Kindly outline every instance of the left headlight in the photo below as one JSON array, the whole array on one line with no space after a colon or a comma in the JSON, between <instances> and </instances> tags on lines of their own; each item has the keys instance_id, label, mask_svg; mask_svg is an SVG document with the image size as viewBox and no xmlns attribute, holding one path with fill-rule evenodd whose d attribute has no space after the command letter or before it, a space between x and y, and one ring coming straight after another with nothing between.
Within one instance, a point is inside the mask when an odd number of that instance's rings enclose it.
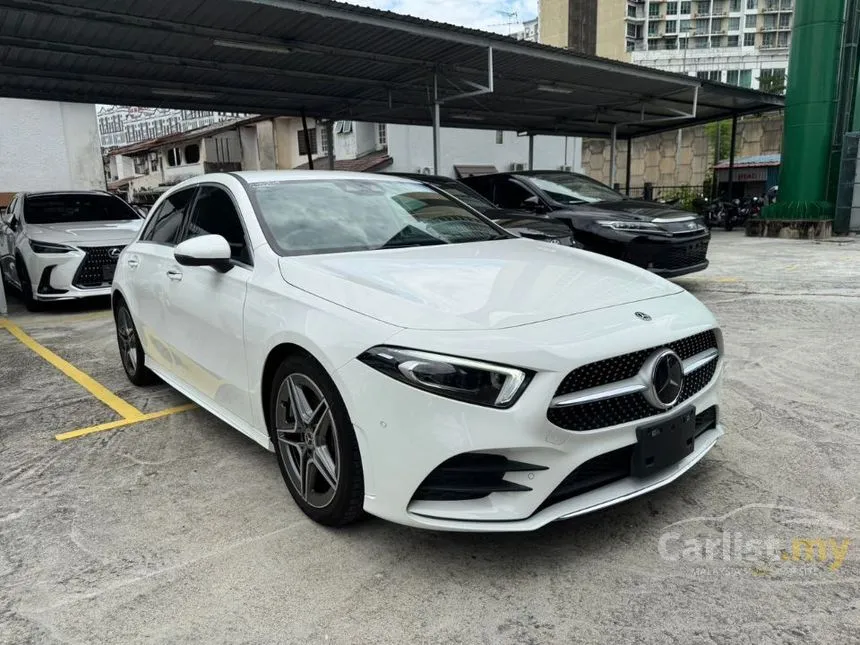
<instances>
[{"instance_id":1,"label":"left headlight","mask_svg":"<svg viewBox=\"0 0 860 645\"><path fill-rule=\"evenodd\" d=\"M29 240L29 244L33 252L41 254L52 253L67 253L72 252L76 249L65 245Z\"/></svg>"},{"instance_id":2,"label":"left headlight","mask_svg":"<svg viewBox=\"0 0 860 645\"><path fill-rule=\"evenodd\" d=\"M598 221L597 223L603 227L625 232L639 232L649 234L671 236L670 232L656 224L649 222L627 221Z\"/></svg>"},{"instance_id":3,"label":"left headlight","mask_svg":"<svg viewBox=\"0 0 860 645\"><path fill-rule=\"evenodd\" d=\"M358 357L360 361L401 382L438 395L474 404L498 408L507 408L512 406L526 388L533 375L531 371L491 363L398 347L378 346L366 351Z\"/></svg>"}]
</instances>

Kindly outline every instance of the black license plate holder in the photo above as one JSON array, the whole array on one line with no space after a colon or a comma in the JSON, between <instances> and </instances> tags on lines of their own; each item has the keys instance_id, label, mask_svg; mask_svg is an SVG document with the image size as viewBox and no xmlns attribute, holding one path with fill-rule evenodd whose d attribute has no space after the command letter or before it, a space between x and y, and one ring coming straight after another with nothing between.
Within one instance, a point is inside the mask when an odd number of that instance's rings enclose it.
<instances>
[{"instance_id":1,"label":"black license plate holder","mask_svg":"<svg viewBox=\"0 0 860 645\"><path fill-rule=\"evenodd\" d=\"M115 263L111 264L107 264L102 266L102 274L103 282L107 283L112 282L114 277L116 268L116 264Z\"/></svg>"},{"instance_id":2,"label":"black license plate holder","mask_svg":"<svg viewBox=\"0 0 860 645\"><path fill-rule=\"evenodd\" d=\"M644 478L678 462L694 451L696 422L695 408L691 407L668 419L657 423L641 426L636 429L637 440L632 457L631 472L634 477Z\"/></svg>"}]
</instances>

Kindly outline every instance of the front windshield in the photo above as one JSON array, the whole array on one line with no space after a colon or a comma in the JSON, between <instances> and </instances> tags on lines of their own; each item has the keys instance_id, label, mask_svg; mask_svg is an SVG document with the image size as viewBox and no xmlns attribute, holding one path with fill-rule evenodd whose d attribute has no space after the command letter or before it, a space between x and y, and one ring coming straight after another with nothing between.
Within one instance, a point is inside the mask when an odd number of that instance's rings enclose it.
<instances>
[{"instance_id":1,"label":"front windshield","mask_svg":"<svg viewBox=\"0 0 860 645\"><path fill-rule=\"evenodd\" d=\"M508 234L469 211L445 195L414 181L346 179L314 179L252 184L250 189L256 200L260 215L277 250L286 255L358 251L485 241L508 238Z\"/></svg>"},{"instance_id":2,"label":"front windshield","mask_svg":"<svg viewBox=\"0 0 860 645\"><path fill-rule=\"evenodd\" d=\"M479 194L460 184L451 182L440 185L439 188L449 194L473 208L482 212L487 209L495 209L495 205Z\"/></svg>"},{"instance_id":3,"label":"front windshield","mask_svg":"<svg viewBox=\"0 0 860 645\"><path fill-rule=\"evenodd\" d=\"M139 220L140 216L125 202L116 196L105 194L71 194L34 195L25 197L23 217L26 222L34 225Z\"/></svg>"},{"instance_id":4,"label":"front windshield","mask_svg":"<svg viewBox=\"0 0 860 645\"><path fill-rule=\"evenodd\" d=\"M530 175L521 179L528 181L543 191L552 199L563 204L593 203L608 201L622 201L624 197L610 188L585 176L567 173L549 173L537 175Z\"/></svg>"}]
</instances>

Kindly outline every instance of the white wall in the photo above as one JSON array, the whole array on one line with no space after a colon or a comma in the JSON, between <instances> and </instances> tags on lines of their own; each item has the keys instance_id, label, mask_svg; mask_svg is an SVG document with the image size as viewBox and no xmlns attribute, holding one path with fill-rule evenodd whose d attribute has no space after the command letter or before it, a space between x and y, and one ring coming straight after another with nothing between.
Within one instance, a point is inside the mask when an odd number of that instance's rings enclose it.
<instances>
[{"instance_id":1,"label":"white wall","mask_svg":"<svg viewBox=\"0 0 860 645\"><path fill-rule=\"evenodd\" d=\"M105 189L104 167L101 155L95 105L12 99L0 99L0 192Z\"/></svg>"},{"instance_id":2,"label":"white wall","mask_svg":"<svg viewBox=\"0 0 860 645\"><path fill-rule=\"evenodd\" d=\"M518 137L514 131L504 131L502 144L496 144L496 131L443 128L441 139L441 156L439 174L455 177L454 165L494 165L500 173L509 171L513 163L528 163L528 137ZM397 172L421 172L426 168L433 173L433 153L432 128L421 126L388 125L388 151L394 162L390 170ZM556 169L564 165L571 165L574 171L581 170L581 138L536 136L534 146L534 169ZM567 143L565 152L565 138Z\"/></svg>"}]
</instances>

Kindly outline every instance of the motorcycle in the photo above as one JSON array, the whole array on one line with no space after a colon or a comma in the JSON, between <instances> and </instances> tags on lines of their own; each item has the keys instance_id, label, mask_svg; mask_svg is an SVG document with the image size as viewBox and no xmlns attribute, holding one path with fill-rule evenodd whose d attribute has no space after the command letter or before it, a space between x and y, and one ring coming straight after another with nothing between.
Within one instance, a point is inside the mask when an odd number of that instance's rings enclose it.
<instances>
[{"instance_id":1,"label":"motorcycle","mask_svg":"<svg viewBox=\"0 0 860 645\"><path fill-rule=\"evenodd\" d=\"M719 227L723 227L727 232L732 231L735 226L741 224L740 205L740 200L736 199L732 200L723 199L722 196L713 201L709 207L706 217L706 221L708 228Z\"/></svg>"}]
</instances>

